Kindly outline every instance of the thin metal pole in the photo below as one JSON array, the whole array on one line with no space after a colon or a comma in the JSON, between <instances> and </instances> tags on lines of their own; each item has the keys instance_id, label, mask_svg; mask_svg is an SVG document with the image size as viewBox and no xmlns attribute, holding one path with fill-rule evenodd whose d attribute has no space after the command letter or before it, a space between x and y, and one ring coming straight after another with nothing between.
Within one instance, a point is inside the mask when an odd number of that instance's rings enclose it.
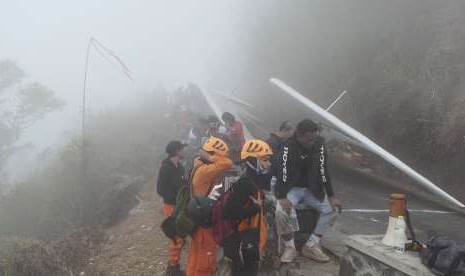
<instances>
[{"instance_id":1,"label":"thin metal pole","mask_svg":"<svg viewBox=\"0 0 465 276\"><path fill-rule=\"evenodd\" d=\"M86 55L85 69L84 72L83 88L82 101L82 138L81 136L82 142L82 150L81 148L82 151L84 147L85 133L85 128L86 108L86 87L88 70L88 66L90 53L90 49L92 44L93 38L90 38L88 43Z\"/></svg>"},{"instance_id":2,"label":"thin metal pole","mask_svg":"<svg viewBox=\"0 0 465 276\"><path fill-rule=\"evenodd\" d=\"M345 89L336 99L331 105L326 108L326 111L328 111L343 97L347 92Z\"/></svg>"},{"instance_id":3,"label":"thin metal pole","mask_svg":"<svg viewBox=\"0 0 465 276\"><path fill-rule=\"evenodd\" d=\"M86 156L85 158L86 152L85 146L86 124L85 122L86 118L86 88L87 80L88 68L90 53L91 45L92 47L93 38L90 38L88 43L86 55L85 69L84 72L83 88L82 101L82 117L81 150L81 159L82 165L81 163L82 172L85 177L86 174Z\"/></svg>"},{"instance_id":4,"label":"thin metal pole","mask_svg":"<svg viewBox=\"0 0 465 276\"><path fill-rule=\"evenodd\" d=\"M82 105L82 145L84 149L84 145L86 126L85 122L86 120L86 94L87 82L88 68L90 56L90 52L92 45L94 48L105 60L112 65L114 65L106 55L107 55L115 59L120 65L123 73L132 81L134 81L131 75L131 71L130 70L115 53L106 47L101 43L94 38L92 36L89 40L87 48L85 65L83 86Z\"/></svg>"},{"instance_id":5,"label":"thin metal pole","mask_svg":"<svg viewBox=\"0 0 465 276\"><path fill-rule=\"evenodd\" d=\"M217 91L213 91L214 93L219 95L225 98L229 101L233 101L234 102L253 109L256 108L251 104L240 99L234 96L229 96Z\"/></svg>"}]
</instances>

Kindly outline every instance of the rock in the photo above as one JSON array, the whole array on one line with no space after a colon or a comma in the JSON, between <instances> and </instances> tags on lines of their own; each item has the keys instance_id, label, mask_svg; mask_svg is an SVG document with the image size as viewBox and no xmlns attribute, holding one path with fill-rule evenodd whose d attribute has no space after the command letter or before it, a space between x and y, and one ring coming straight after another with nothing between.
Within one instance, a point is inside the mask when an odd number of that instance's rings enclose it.
<instances>
[{"instance_id":1,"label":"rock","mask_svg":"<svg viewBox=\"0 0 465 276\"><path fill-rule=\"evenodd\" d=\"M333 227L329 229L327 233L323 238L321 242L322 247L323 247L328 250L333 254L340 258L344 254L346 249L345 244L346 238L347 240L347 235L343 234L342 232L338 230L338 227Z\"/></svg>"},{"instance_id":2,"label":"rock","mask_svg":"<svg viewBox=\"0 0 465 276\"><path fill-rule=\"evenodd\" d=\"M111 180L113 184L110 189L105 192L99 200L100 206L97 212L97 217L99 221L101 221L103 225L108 227L113 225L125 218L134 207L140 205L140 200L138 196L140 189L144 182L144 177L133 177L126 175L113 176Z\"/></svg>"}]
</instances>

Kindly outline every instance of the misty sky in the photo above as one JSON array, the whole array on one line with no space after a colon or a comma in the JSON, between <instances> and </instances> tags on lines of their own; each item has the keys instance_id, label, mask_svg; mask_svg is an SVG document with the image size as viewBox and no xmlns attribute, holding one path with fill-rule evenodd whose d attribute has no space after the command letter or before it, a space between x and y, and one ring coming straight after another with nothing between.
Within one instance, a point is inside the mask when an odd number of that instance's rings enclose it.
<instances>
[{"instance_id":1,"label":"misty sky","mask_svg":"<svg viewBox=\"0 0 465 276\"><path fill-rule=\"evenodd\" d=\"M94 52L91 55L88 81L89 105L94 110L102 110L121 102L128 97L136 97L138 93L150 91L160 84L169 87L180 85L190 80L207 87L212 84L222 86L226 89L238 78L241 65L241 40L244 17L248 16L240 11L246 1L114 1L96 1L92 0L74 1L46 0L36 1L17 0L13 1L1 0L0 19L0 59L14 59L27 74L27 80L40 82L52 89L67 103L66 108L58 114L49 115L28 132L22 142L34 142L38 150L66 141L70 136L70 130L79 130L84 64L87 43L90 37L95 37L106 46L116 52L132 71L135 82L131 83L128 79ZM231 83L220 81L231 79Z\"/></svg>"}]
</instances>

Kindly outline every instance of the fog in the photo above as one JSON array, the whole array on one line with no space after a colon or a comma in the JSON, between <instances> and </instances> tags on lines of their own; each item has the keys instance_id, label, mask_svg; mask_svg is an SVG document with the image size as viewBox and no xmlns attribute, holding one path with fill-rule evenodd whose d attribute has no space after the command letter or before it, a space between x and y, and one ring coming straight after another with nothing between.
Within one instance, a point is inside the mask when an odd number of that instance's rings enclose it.
<instances>
[{"instance_id":1,"label":"fog","mask_svg":"<svg viewBox=\"0 0 465 276\"><path fill-rule=\"evenodd\" d=\"M0 274L21 275L20 270L28 275L65 275L93 270L90 260L106 275L124 265L137 269L165 269L165 262L158 260L161 232L157 226L161 224L160 198L154 193L159 166L166 156L165 145L172 139L186 140L190 132L202 137L207 134L199 119L213 114L212 106L221 106L213 112L231 111L256 137L265 138L285 120L295 123L308 117L321 125L320 133L326 140L328 159L321 160L329 165L337 196L343 200L344 210L385 210L389 192L403 192L408 195L410 207L421 208L453 207L419 183L426 183L392 165L373 153L377 148L354 142L336 126L326 125L322 117L293 98L289 88L281 89L270 84L270 78L278 78L324 109L344 91L348 92L329 112L370 139L461 202L465 202L463 159L465 154L465 0L374 1L370 0L335 1L319 0L204 0L194 1L128 0L74 1L52 0L0 0L0 246L11 250L0 250L0 267ZM438 220L415 213L416 226L423 231L442 227L462 235L463 224L454 216ZM91 39L95 39L115 55L108 60L94 47L90 48L86 87L86 135L81 135L83 90L87 49ZM374 232L361 219L383 227L383 218L352 216L346 212L347 226L354 225L365 234ZM105 268L105 258L88 258L103 245L111 244L124 245L109 248L111 265ZM109 240L95 240L96 247L74 239L73 231L85 230L80 239L91 241L104 231ZM120 236L106 228L116 224L132 226ZM196 147L187 147L185 160L191 162L199 155ZM113 258L117 248L125 254L142 254L144 258ZM211 92L216 91L239 99L236 104L212 93L202 93L198 90ZM140 236L142 242L153 251L146 251L126 236ZM71 232L69 244L56 240ZM36 243L25 243L18 237L32 238ZM167 93L175 95L174 100L167 103ZM129 69L124 73L118 59ZM153 264L145 261L146 256L153 258ZM65 249L55 250L53 245L61 245ZM126 275L141 275L134 270ZM50 269L50 264L60 264Z\"/></svg>"},{"instance_id":2,"label":"fog","mask_svg":"<svg viewBox=\"0 0 465 276\"><path fill-rule=\"evenodd\" d=\"M0 11L0 59L13 59L27 74L28 79L40 82L55 91L57 95L66 101L66 106L62 111L47 115L45 119L34 126L23 136L21 143L33 142L37 152L65 141L79 130L85 58L87 45L90 38L94 37L117 54L131 70L134 82L129 81L124 75L95 52L91 51L87 86L88 100L88 108L96 112L104 110L135 97L139 94L149 92L158 86L173 87L185 84L189 80L209 87L221 84L227 88L231 81L235 82L242 63L242 56L240 50L243 17L240 11L247 1L81 1L75 2L46 0L46 1L21 1L3 1ZM18 161L23 162L26 157L23 152Z\"/></svg>"},{"instance_id":3,"label":"fog","mask_svg":"<svg viewBox=\"0 0 465 276\"><path fill-rule=\"evenodd\" d=\"M132 72L133 82L95 52L91 51L87 85L88 109L95 113L120 105L127 106L141 95L162 86L172 89L191 81L206 89L230 93L255 105L254 113L264 121L262 126L270 130L285 119L297 120L309 115L304 107L270 86L269 77L281 78L323 107L327 106L345 89L349 93L333 108L333 113L399 157L434 179L445 184L457 181L460 167L446 165L459 156L457 148L463 149L464 125L463 101L464 45L465 41L464 22L465 5L460 1L383 2L363 1L296 1L285 3L278 1L98 1L64 2L47 0L5 2L0 11L0 59L14 59L28 74L28 79L35 80L54 90L67 103L62 111L49 114L23 136L21 143L34 143L36 152L67 141L79 132L85 56L88 40L93 36L117 54ZM440 159L447 170L439 168L433 173L430 168ZM23 164L26 156L17 157L16 161Z\"/></svg>"}]
</instances>

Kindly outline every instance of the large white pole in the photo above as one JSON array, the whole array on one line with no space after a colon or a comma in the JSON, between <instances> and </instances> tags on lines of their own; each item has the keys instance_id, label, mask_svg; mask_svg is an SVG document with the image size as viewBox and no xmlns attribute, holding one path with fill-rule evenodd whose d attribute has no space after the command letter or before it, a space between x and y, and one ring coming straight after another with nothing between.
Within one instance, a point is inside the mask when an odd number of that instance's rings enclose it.
<instances>
[{"instance_id":1,"label":"large white pole","mask_svg":"<svg viewBox=\"0 0 465 276\"><path fill-rule=\"evenodd\" d=\"M205 90L201 88L200 89L200 90L207 102L210 107L213 111L217 118L221 121L222 121L221 117L223 113L223 112L213 99L211 95Z\"/></svg>"},{"instance_id":2,"label":"large white pole","mask_svg":"<svg viewBox=\"0 0 465 276\"><path fill-rule=\"evenodd\" d=\"M344 133L365 145L370 150L394 166L414 179L429 191L443 199L447 202L464 209L465 205L438 187L428 179L421 175L397 158L385 150L365 136L356 130L346 124L330 113L326 111L282 81L273 77L270 81L285 92L299 101L308 107L313 111L334 125Z\"/></svg>"}]
</instances>

